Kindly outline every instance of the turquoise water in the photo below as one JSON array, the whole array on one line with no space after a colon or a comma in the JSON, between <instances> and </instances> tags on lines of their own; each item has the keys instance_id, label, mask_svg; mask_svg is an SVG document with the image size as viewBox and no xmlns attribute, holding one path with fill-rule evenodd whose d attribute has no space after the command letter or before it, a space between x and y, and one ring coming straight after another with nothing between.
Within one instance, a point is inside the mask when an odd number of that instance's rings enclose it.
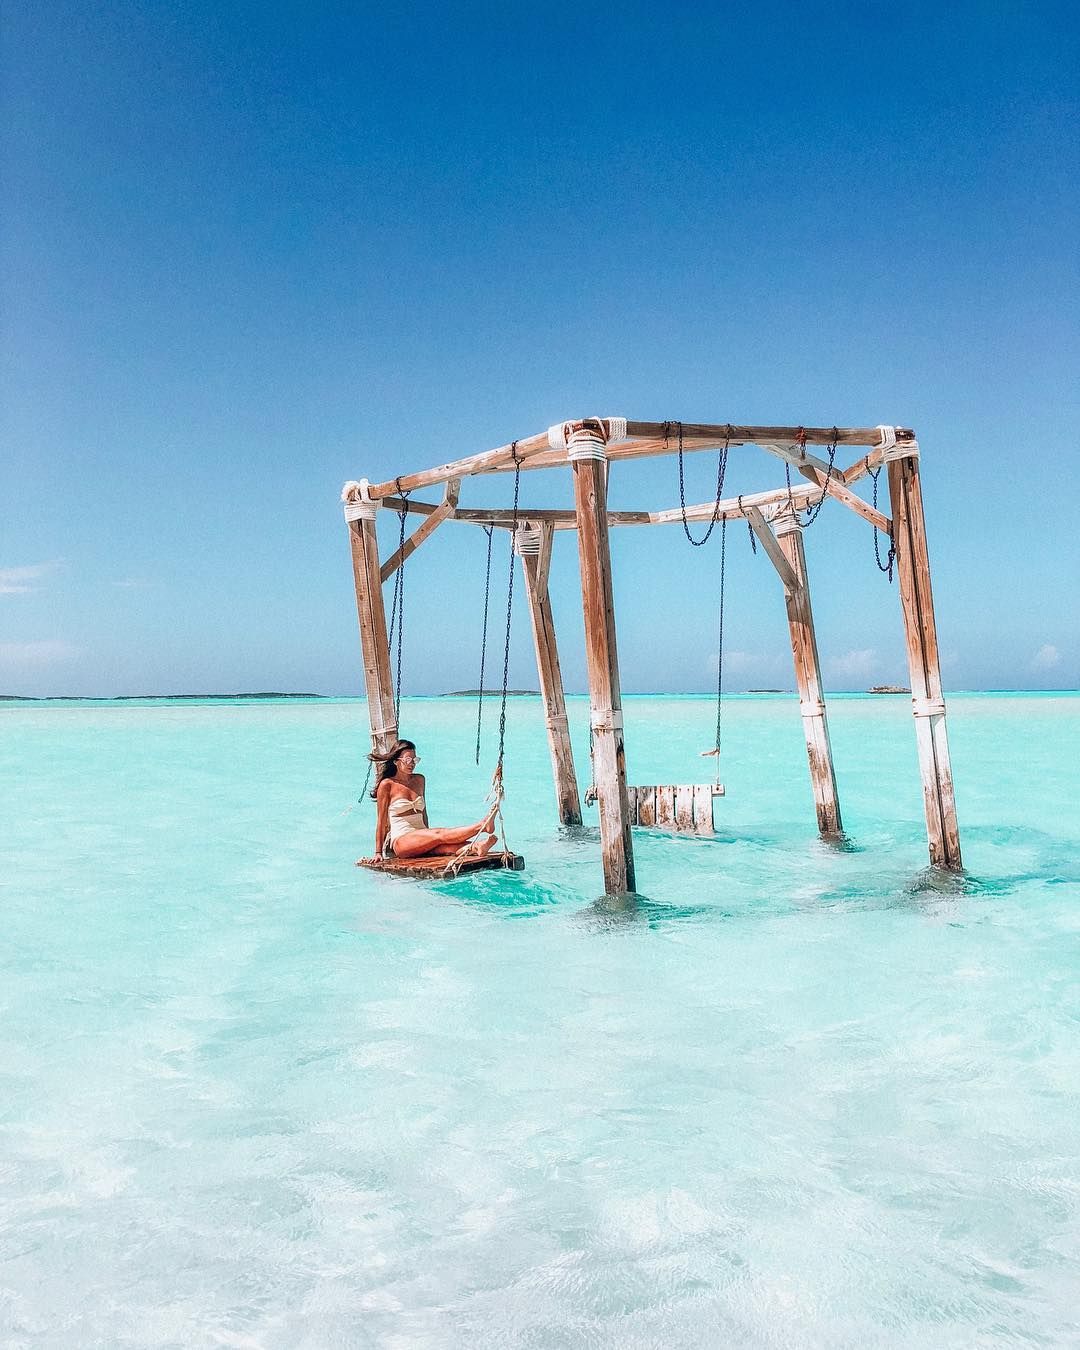
<instances>
[{"instance_id":1,"label":"turquoise water","mask_svg":"<svg viewBox=\"0 0 1080 1350\"><path fill-rule=\"evenodd\" d=\"M358 793L366 713L359 702L226 705L6 705L0 712L0 900L0 1343L7 1347L875 1347L1065 1346L1080 1343L1080 945L1080 696L952 696L950 722L967 877L929 875L908 699L833 698L829 711L849 848L817 842L797 707L791 698L730 699L716 841L637 834L639 901L621 912L602 902L596 831L573 836L555 829L546 744L535 699L510 705L507 823L529 870L429 885L364 874L351 864L372 842L370 809L341 814ZM435 823L475 818L491 764L472 766L472 704L407 700L402 729L420 743ZM713 728L708 699L628 699L627 750L635 782L700 778ZM586 704L573 700L570 717L584 735Z\"/></svg>"}]
</instances>

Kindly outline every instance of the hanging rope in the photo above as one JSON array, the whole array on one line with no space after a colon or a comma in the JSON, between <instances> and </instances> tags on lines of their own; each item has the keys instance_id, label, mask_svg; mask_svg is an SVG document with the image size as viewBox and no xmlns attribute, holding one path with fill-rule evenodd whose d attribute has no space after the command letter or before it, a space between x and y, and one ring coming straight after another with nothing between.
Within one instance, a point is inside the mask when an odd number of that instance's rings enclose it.
<instances>
[{"instance_id":1,"label":"hanging rope","mask_svg":"<svg viewBox=\"0 0 1080 1350\"><path fill-rule=\"evenodd\" d=\"M726 429L724 445L718 453L715 501L711 518L704 536L698 540L693 537L688 524L684 472L684 437L683 424L677 421L678 447L678 460L680 503L682 527L688 541L695 547L699 547L707 543L720 517L720 508L723 492L723 486L726 473L732 428L729 423ZM669 438L672 423L666 421L663 425L663 437L666 444Z\"/></svg>"},{"instance_id":2,"label":"hanging rope","mask_svg":"<svg viewBox=\"0 0 1080 1350\"><path fill-rule=\"evenodd\" d=\"M879 530L874 526L873 533L873 539L875 560L879 571L887 575L889 585L893 580L893 571L896 554L895 539L891 520L890 522L889 535L890 543L886 561L883 565L880 555L879 538ZM873 506L876 511L878 507L878 481L881 471L881 465L876 471L872 471L870 475L873 486Z\"/></svg>"},{"instance_id":3,"label":"hanging rope","mask_svg":"<svg viewBox=\"0 0 1080 1350\"><path fill-rule=\"evenodd\" d=\"M480 758L485 671L486 661L486 648L488 628L490 585L492 554L492 546L494 526L488 525L483 527L487 537L482 633L482 642L477 707L477 721L475 755L475 762L479 766Z\"/></svg>"}]
</instances>

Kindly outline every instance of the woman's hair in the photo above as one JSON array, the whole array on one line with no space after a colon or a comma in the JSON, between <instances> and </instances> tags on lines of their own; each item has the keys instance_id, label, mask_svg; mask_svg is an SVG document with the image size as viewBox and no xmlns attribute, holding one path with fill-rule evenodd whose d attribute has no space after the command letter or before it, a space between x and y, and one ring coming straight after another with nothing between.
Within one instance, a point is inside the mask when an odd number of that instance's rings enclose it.
<instances>
[{"instance_id":1,"label":"woman's hair","mask_svg":"<svg viewBox=\"0 0 1080 1350\"><path fill-rule=\"evenodd\" d=\"M397 760L406 751L410 750L415 751L415 744L409 740L399 739L384 753L371 753L368 757L376 766L375 782L369 796L376 799L380 784L387 779L392 779L396 776Z\"/></svg>"}]
</instances>

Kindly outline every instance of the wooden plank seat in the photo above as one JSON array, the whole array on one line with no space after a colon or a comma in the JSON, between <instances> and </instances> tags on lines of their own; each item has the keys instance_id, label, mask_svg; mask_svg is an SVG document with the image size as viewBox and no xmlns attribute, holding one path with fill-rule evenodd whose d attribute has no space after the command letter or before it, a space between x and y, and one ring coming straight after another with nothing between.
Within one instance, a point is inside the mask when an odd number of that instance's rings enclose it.
<instances>
[{"instance_id":1,"label":"wooden plank seat","mask_svg":"<svg viewBox=\"0 0 1080 1350\"><path fill-rule=\"evenodd\" d=\"M708 784L676 785L627 786L630 823L632 826L705 836L714 835L713 799L726 794L723 785ZM587 793L586 800L591 805L593 799Z\"/></svg>"},{"instance_id":2,"label":"wooden plank seat","mask_svg":"<svg viewBox=\"0 0 1080 1350\"><path fill-rule=\"evenodd\" d=\"M523 856L509 851L493 851L481 857L474 857L458 860L445 856L418 857L410 859L387 857L381 859L363 858L357 860L356 866L378 872L414 879L450 879L468 872L490 869L500 869L516 871L524 870L525 860Z\"/></svg>"}]
</instances>

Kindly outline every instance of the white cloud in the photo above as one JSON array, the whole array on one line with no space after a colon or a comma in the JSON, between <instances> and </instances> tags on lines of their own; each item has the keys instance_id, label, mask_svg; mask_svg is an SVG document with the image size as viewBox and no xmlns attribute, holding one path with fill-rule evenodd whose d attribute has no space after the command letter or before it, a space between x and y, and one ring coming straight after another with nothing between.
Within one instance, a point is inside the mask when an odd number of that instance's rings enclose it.
<instances>
[{"instance_id":1,"label":"white cloud","mask_svg":"<svg viewBox=\"0 0 1080 1350\"><path fill-rule=\"evenodd\" d=\"M9 667L15 669L45 666L70 660L78 654L78 649L69 642L59 639L24 642L12 642L0 643L0 667Z\"/></svg>"},{"instance_id":2,"label":"white cloud","mask_svg":"<svg viewBox=\"0 0 1080 1350\"><path fill-rule=\"evenodd\" d=\"M0 569L0 594L22 594L34 591L39 588L31 583L36 582L58 569L62 564L60 559L47 562Z\"/></svg>"},{"instance_id":3,"label":"white cloud","mask_svg":"<svg viewBox=\"0 0 1080 1350\"><path fill-rule=\"evenodd\" d=\"M829 668L835 675L863 680L874 673L877 662L877 649L853 649L829 661Z\"/></svg>"},{"instance_id":4,"label":"white cloud","mask_svg":"<svg viewBox=\"0 0 1080 1350\"><path fill-rule=\"evenodd\" d=\"M143 579L135 578L124 578L113 581L113 586L118 588L131 589L145 589L151 584Z\"/></svg>"},{"instance_id":5,"label":"white cloud","mask_svg":"<svg viewBox=\"0 0 1080 1350\"><path fill-rule=\"evenodd\" d=\"M1035 653L1031 662L1032 668L1036 670L1048 670L1057 666L1061 660L1061 653L1053 644L1043 644Z\"/></svg>"}]
</instances>

